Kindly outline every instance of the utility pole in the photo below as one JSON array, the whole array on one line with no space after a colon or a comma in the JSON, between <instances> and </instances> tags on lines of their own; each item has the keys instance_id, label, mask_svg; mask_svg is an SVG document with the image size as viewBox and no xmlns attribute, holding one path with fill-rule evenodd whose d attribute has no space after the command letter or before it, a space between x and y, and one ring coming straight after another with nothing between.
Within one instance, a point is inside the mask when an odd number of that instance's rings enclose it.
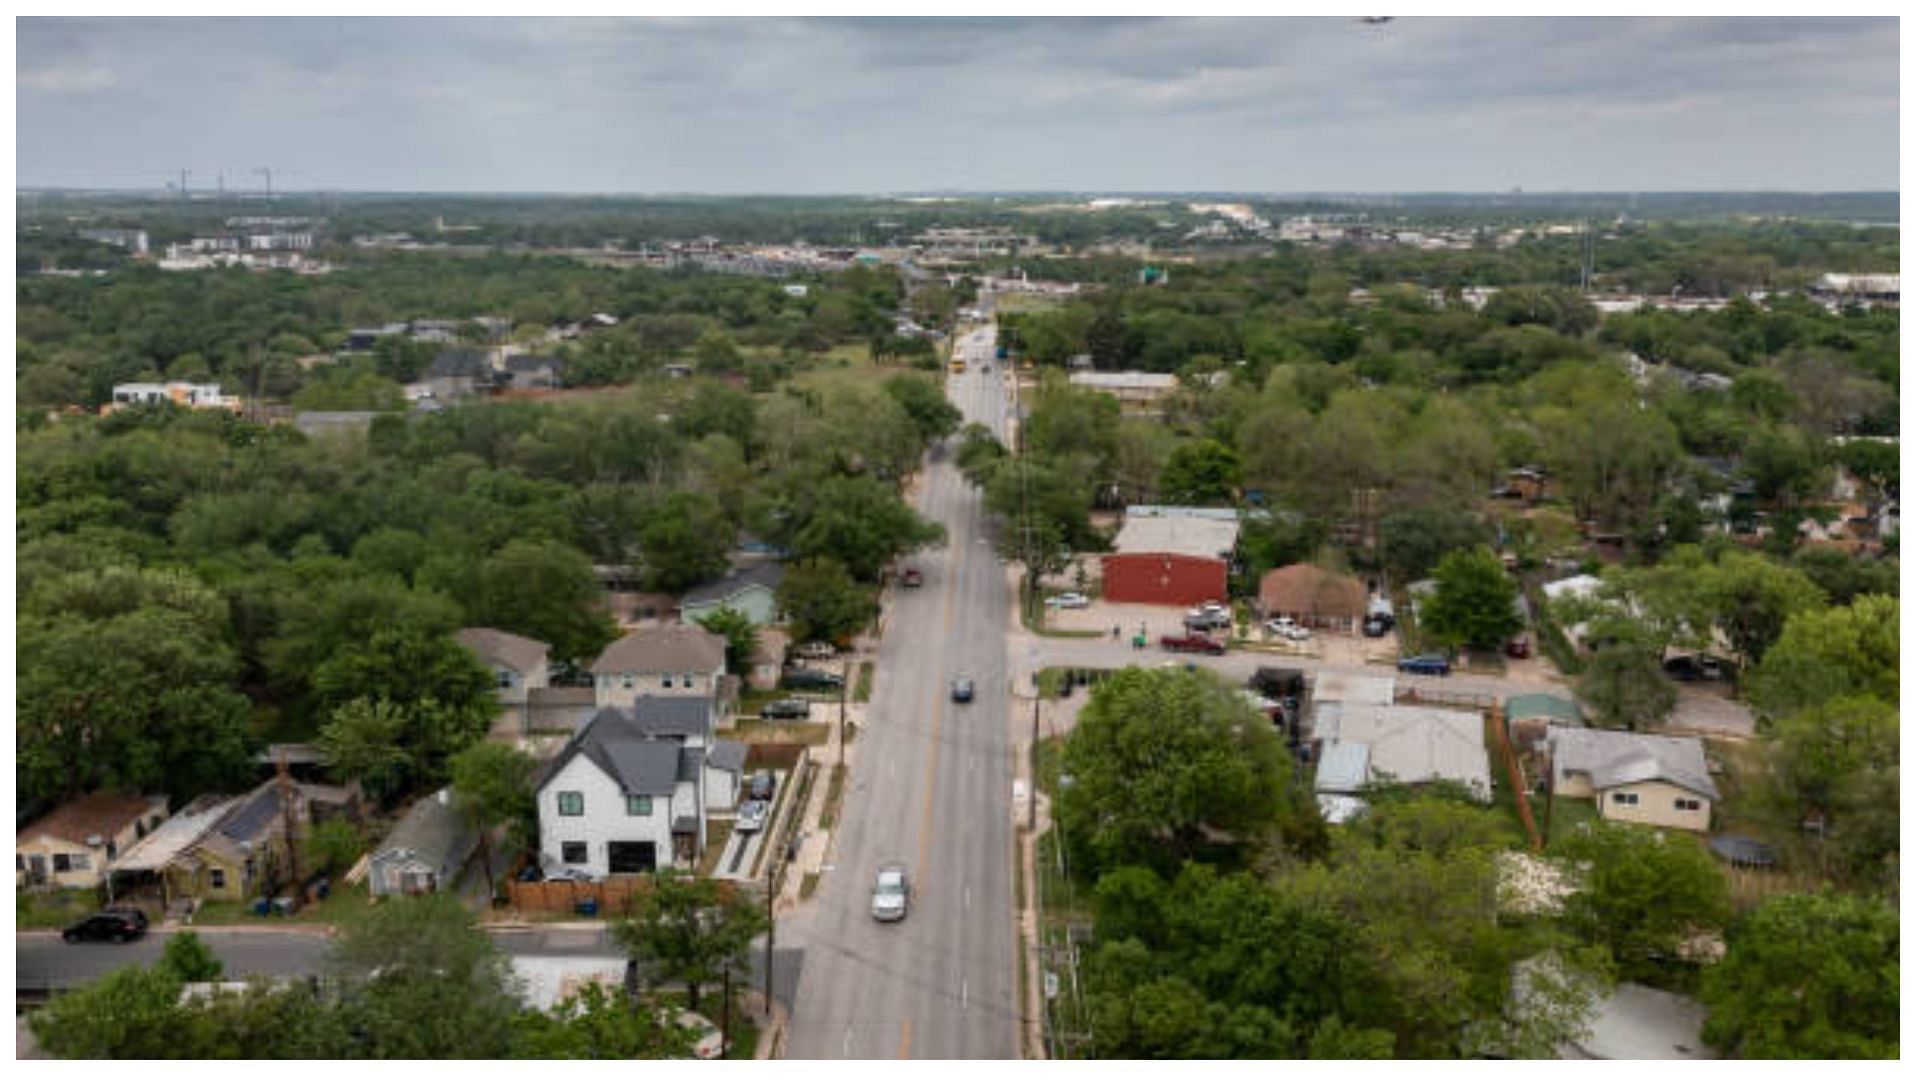
<instances>
[{"instance_id":1,"label":"utility pole","mask_svg":"<svg viewBox=\"0 0 1920 1080\"><path fill-rule=\"evenodd\" d=\"M844 768L844 753L846 742L847 701L848 687L845 675L852 674L854 661L850 660L843 675L839 702L838 721L839 735L836 753L836 768Z\"/></svg>"},{"instance_id":2,"label":"utility pole","mask_svg":"<svg viewBox=\"0 0 1920 1080\"><path fill-rule=\"evenodd\" d=\"M1040 689L1038 683L1038 673L1036 669L1029 752L1029 803L1028 830L1031 835L1037 828L1037 810L1038 790L1037 763L1037 753L1040 725Z\"/></svg>"},{"instance_id":3,"label":"utility pole","mask_svg":"<svg viewBox=\"0 0 1920 1080\"><path fill-rule=\"evenodd\" d=\"M773 969L775 938L775 925L776 871L779 864L778 853L769 850L767 857L768 866L766 887L767 917L767 932L763 968L763 1016L770 1020L773 997Z\"/></svg>"},{"instance_id":4,"label":"utility pole","mask_svg":"<svg viewBox=\"0 0 1920 1080\"><path fill-rule=\"evenodd\" d=\"M285 835L292 883L292 902L294 911L301 906L302 881L299 865L296 800L292 782L290 778L286 753L283 748L276 757L276 772L283 814Z\"/></svg>"}]
</instances>

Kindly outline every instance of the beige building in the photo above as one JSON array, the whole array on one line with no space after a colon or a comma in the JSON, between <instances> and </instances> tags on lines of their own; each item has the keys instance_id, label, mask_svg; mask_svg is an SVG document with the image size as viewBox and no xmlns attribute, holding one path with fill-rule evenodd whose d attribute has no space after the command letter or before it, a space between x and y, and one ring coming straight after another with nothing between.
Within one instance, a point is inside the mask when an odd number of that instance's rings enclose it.
<instances>
[{"instance_id":1,"label":"beige building","mask_svg":"<svg viewBox=\"0 0 1920 1080\"><path fill-rule=\"evenodd\" d=\"M1163 400L1179 386L1178 378L1171 374L1126 371L1122 372L1082 371L1069 375L1069 382L1075 388L1107 394L1120 402L1123 412L1142 415L1157 413Z\"/></svg>"},{"instance_id":2,"label":"beige building","mask_svg":"<svg viewBox=\"0 0 1920 1080\"><path fill-rule=\"evenodd\" d=\"M716 699L721 695L725 666L725 639L697 625L665 624L636 629L607 646L592 666L598 708L630 706L644 696L694 696Z\"/></svg>"},{"instance_id":3,"label":"beige building","mask_svg":"<svg viewBox=\"0 0 1920 1080\"><path fill-rule=\"evenodd\" d=\"M1593 729L1553 726L1546 737L1552 754L1553 792L1558 797L1591 798L1603 819L1704 832L1710 828L1712 808L1719 795L1708 770L1703 746L1698 739Z\"/></svg>"},{"instance_id":4,"label":"beige building","mask_svg":"<svg viewBox=\"0 0 1920 1080\"><path fill-rule=\"evenodd\" d=\"M109 863L168 818L166 796L134 796L94 793L70 800L16 833L16 885L91 888L98 886Z\"/></svg>"}]
</instances>

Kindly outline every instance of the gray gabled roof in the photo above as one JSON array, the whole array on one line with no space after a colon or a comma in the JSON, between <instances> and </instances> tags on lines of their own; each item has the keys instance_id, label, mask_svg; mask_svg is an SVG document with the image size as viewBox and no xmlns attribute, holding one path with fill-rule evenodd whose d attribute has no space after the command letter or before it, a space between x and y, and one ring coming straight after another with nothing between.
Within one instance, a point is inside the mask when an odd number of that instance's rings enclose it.
<instances>
[{"instance_id":1,"label":"gray gabled roof","mask_svg":"<svg viewBox=\"0 0 1920 1080\"><path fill-rule=\"evenodd\" d=\"M684 737L707 734L712 726L713 701L705 696L645 696L638 699L628 712L629 724L633 730L648 737Z\"/></svg>"},{"instance_id":2,"label":"gray gabled roof","mask_svg":"<svg viewBox=\"0 0 1920 1080\"><path fill-rule=\"evenodd\" d=\"M1554 725L1549 728L1548 737L1554 748L1554 768L1562 773L1585 772L1596 791L1659 779L1712 799L1718 799L1718 791L1709 774L1703 745L1698 739Z\"/></svg>"},{"instance_id":3,"label":"gray gabled roof","mask_svg":"<svg viewBox=\"0 0 1920 1080\"><path fill-rule=\"evenodd\" d=\"M536 372L542 370L551 370L556 372L561 369L561 362L556 358L548 356L522 354L508 357L505 363L506 370L513 372Z\"/></svg>"},{"instance_id":4,"label":"gray gabled roof","mask_svg":"<svg viewBox=\"0 0 1920 1080\"><path fill-rule=\"evenodd\" d=\"M424 378L465 377L491 379L494 375L490 358L485 351L474 349L448 349L439 353L428 367Z\"/></svg>"},{"instance_id":5,"label":"gray gabled roof","mask_svg":"<svg viewBox=\"0 0 1920 1080\"><path fill-rule=\"evenodd\" d=\"M671 796L679 776L680 747L676 743L626 738L595 740L582 749L629 795Z\"/></svg>"},{"instance_id":6,"label":"gray gabled roof","mask_svg":"<svg viewBox=\"0 0 1920 1080\"><path fill-rule=\"evenodd\" d=\"M725 640L697 625L668 624L638 629L627 634L606 647L589 670L596 674L667 672L709 672L721 668L725 659Z\"/></svg>"},{"instance_id":7,"label":"gray gabled roof","mask_svg":"<svg viewBox=\"0 0 1920 1080\"><path fill-rule=\"evenodd\" d=\"M417 800L370 858L376 859L409 851L427 865L437 868L450 862L462 863L477 843L477 836L469 820L454 806L450 788Z\"/></svg>"},{"instance_id":8,"label":"gray gabled roof","mask_svg":"<svg viewBox=\"0 0 1920 1080\"><path fill-rule=\"evenodd\" d=\"M713 767L736 774L743 771L748 747L743 743L727 741L716 741L708 752L707 763Z\"/></svg>"},{"instance_id":9,"label":"gray gabled roof","mask_svg":"<svg viewBox=\"0 0 1920 1080\"><path fill-rule=\"evenodd\" d=\"M768 561L734 569L721 579L698 586L684 595L681 601L681 607L698 606L726 601L755 586L761 587L771 592L777 590L784 577L784 564Z\"/></svg>"}]
</instances>

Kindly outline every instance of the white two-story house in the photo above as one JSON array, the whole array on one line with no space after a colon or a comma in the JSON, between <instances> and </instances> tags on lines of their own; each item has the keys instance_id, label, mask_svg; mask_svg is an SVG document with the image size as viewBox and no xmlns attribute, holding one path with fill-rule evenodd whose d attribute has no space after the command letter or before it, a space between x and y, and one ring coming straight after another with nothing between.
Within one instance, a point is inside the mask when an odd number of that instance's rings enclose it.
<instances>
[{"instance_id":1,"label":"white two-story house","mask_svg":"<svg viewBox=\"0 0 1920 1080\"><path fill-rule=\"evenodd\" d=\"M626 707L602 707L549 764L537 786L541 863L550 870L564 868L597 879L613 874L650 872L667 867L692 868L704 852L707 815L714 810L731 810L737 799L746 748L741 743L717 742L713 736L713 704L710 698L690 696L647 696Z\"/></svg>"},{"instance_id":2,"label":"white two-story house","mask_svg":"<svg viewBox=\"0 0 1920 1080\"><path fill-rule=\"evenodd\" d=\"M630 706L643 697L700 697L712 702L719 697L725 672L725 639L697 625L667 624L636 629L607 646L591 666L595 689L595 703L597 707Z\"/></svg>"}]
</instances>

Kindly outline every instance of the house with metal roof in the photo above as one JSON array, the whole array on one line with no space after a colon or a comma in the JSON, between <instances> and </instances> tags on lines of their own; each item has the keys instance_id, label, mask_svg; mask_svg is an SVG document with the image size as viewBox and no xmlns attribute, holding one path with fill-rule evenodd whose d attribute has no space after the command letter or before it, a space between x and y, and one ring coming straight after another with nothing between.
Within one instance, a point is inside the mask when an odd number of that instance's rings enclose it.
<instances>
[{"instance_id":1,"label":"house with metal roof","mask_svg":"<svg viewBox=\"0 0 1920 1080\"><path fill-rule=\"evenodd\" d=\"M413 895L435 892L450 887L477 847L478 834L470 819L455 805L450 787L415 802L382 843L368 858L368 891L374 896Z\"/></svg>"},{"instance_id":2,"label":"house with metal roof","mask_svg":"<svg viewBox=\"0 0 1920 1080\"><path fill-rule=\"evenodd\" d=\"M1718 793L1709 771L1703 744L1696 738L1559 726L1549 728L1547 740L1551 755L1553 793L1556 797L1593 798L1599 815L1606 819L1706 832Z\"/></svg>"},{"instance_id":3,"label":"house with metal roof","mask_svg":"<svg viewBox=\"0 0 1920 1080\"><path fill-rule=\"evenodd\" d=\"M1367 704L1353 702L1325 703L1316 712L1312 737L1321 741L1323 760L1330 753L1337 757L1328 773L1329 783L1345 784L1345 790L1328 793L1350 793L1364 783L1395 783L1413 785L1440 782L1456 783L1483 800L1491 798L1491 775L1484 739L1484 725L1480 714L1431 707ZM1361 754L1354 746L1365 747L1364 759Z\"/></svg>"}]
</instances>

